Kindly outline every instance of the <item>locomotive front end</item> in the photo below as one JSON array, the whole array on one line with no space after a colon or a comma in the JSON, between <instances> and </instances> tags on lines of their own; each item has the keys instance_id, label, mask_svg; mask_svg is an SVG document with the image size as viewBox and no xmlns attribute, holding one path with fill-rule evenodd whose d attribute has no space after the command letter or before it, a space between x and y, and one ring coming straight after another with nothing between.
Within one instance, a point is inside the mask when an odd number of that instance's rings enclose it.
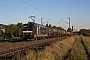
<instances>
[{"instance_id":1,"label":"locomotive front end","mask_svg":"<svg viewBox=\"0 0 90 60\"><path fill-rule=\"evenodd\" d=\"M33 31L33 24L29 23L27 24L23 24L23 26L22 37L24 40L33 39L34 38Z\"/></svg>"}]
</instances>

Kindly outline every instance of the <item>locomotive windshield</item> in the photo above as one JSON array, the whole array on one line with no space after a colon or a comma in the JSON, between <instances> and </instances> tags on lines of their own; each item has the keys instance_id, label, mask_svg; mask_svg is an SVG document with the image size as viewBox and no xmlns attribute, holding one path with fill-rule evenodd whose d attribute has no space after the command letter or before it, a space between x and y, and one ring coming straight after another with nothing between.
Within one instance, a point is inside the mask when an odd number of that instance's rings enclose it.
<instances>
[{"instance_id":1,"label":"locomotive windshield","mask_svg":"<svg viewBox=\"0 0 90 60\"><path fill-rule=\"evenodd\" d=\"M32 31L33 29L33 25L31 24L23 24L23 31Z\"/></svg>"}]
</instances>

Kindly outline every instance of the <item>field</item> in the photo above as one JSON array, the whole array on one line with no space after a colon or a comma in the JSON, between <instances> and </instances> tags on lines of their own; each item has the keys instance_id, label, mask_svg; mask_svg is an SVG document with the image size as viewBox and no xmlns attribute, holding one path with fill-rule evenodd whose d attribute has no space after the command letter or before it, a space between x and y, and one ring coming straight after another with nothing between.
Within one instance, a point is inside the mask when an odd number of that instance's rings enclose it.
<instances>
[{"instance_id":1,"label":"field","mask_svg":"<svg viewBox=\"0 0 90 60\"><path fill-rule=\"evenodd\" d=\"M88 59L89 58L90 60L90 37L87 37L81 36L82 38L82 40L84 43L87 55L89 55Z\"/></svg>"},{"instance_id":2,"label":"field","mask_svg":"<svg viewBox=\"0 0 90 60\"><path fill-rule=\"evenodd\" d=\"M87 55L83 45L81 41L81 38L78 36L74 37L75 39L75 43L69 55L66 59L67 60L87 60Z\"/></svg>"},{"instance_id":3,"label":"field","mask_svg":"<svg viewBox=\"0 0 90 60\"><path fill-rule=\"evenodd\" d=\"M89 42L90 38L90 37L78 36L74 36L60 41L57 41L57 42L45 47L43 51L43 49L38 51L36 55L36 60L89 60L90 54L90 40Z\"/></svg>"}]
</instances>

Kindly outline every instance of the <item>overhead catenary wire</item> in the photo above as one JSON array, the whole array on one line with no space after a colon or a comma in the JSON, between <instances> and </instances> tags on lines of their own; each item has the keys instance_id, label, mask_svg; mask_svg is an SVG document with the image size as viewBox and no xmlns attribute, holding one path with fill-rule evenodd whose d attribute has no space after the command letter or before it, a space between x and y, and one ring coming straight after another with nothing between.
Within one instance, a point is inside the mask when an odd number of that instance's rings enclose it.
<instances>
[{"instance_id":1,"label":"overhead catenary wire","mask_svg":"<svg viewBox=\"0 0 90 60\"><path fill-rule=\"evenodd\" d=\"M49 16L45 14L41 11L31 5L26 2L22 0L21 1L34 9L46 16L50 18Z\"/></svg>"},{"instance_id":2,"label":"overhead catenary wire","mask_svg":"<svg viewBox=\"0 0 90 60\"><path fill-rule=\"evenodd\" d=\"M16 9L15 10L15 6L11 4L6 2L7 1L2 1L4 2L13 7L9 7L5 5L1 4L0 5L4 7L15 11L25 15L27 16L31 16L29 14L22 12ZM38 20L40 18L38 18L35 16ZM33 14L33 13L32 12L32 14Z\"/></svg>"},{"instance_id":3,"label":"overhead catenary wire","mask_svg":"<svg viewBox=\"0 0 90 60\"><path fill-rule=\"evenodd\" d=\"M50 18L48 19L52 19L48 16L50 15L45 14L46 12L41 9L39 8L41 7L36 6L36 5L31 3L31 2L32 1L28 0L30 4L32 4L31 6L34 5L34 9L35 8L40 11L40 13L44 14L46 16ZM43 11L43 12L42 13L42 11Z\"/></svg>"},{"instance_id":4,"label":"overhead catenary wire","mask_svg":"<svg viewBox=\"0 0 90 60\"><path fill-rule=\"evenodd\" d=\"M10 7L6 6L2 4L0 4L2 6L15 11L25 15L29 16L29 15L20 11Z\"/></svg>"},{"instance_id":5,"label":"overhead catenary wire","mask_svg":"<svg viewBox=\"0 0 90 60\"><path fill-rule=\"evenodd\" d=\"M13 10L19 13L23 14L27 16L31 16L30 15L20 11L12 7L9 7L0 3L0 6L2 6L9 9ZM39 19L39 18L35 16L35 18ZM10 3L9 5L11 5ZM12 4L12 6L13 6L13 5ZM15 6L14 5L14 7L15 7Z\"/></svg>"},{"instance_id":6,"label":"overhead catenary wire","mask_svg":"<svg viewBox=\"0 0 90 60\"><path fill-rule=\"evenodd\" d=\"M21 0L22 2L31 7L42 14L49 18L46 22L50 20L51 19L55 21L57 20L51 18L51 17L39 10L33 6L29 4L23 0Z\"/></svg>"},{"instance_id":7,"label":"overhead catenary wire","mask_svg":"<svg viewBox=\"0 0 90 60\"><path fill-rule=\"evenodd\" d=\"M65 23L69 24L69 23L61 19L59 19Z\"/></svg>"},{"instance_id":8,"label":"overhead catenary wire","mask_svg":"<svg viewBox=\"0 0 90 60\"><path fill-rule=\"evenodd\" d=\"M48 16L46 17L49 17L49 19L46 20L43 24L48 22L48 21L52 19L53 20L55 21L56 20L52 18L51 19L49 15L46 14L44 14ZM39 7L34 4L33 5L38 9L42 10L39 8ZM31 0L28 0L31 5L32 3L29 1ZM44 10L44 12L45 12L45 11Z\"/></svg>"},{"instance_id":9,"label":"overhead catenary wire","mask_svg":"<svg viewBox=\"0 0 90 60\"><path fill-rule=\"evenodd\" d=\"M10 5L11 8L12 6L12 8L17 10L18 8L19 10L20 11L21 11L20 8L19 8L14 5L10 3L5 0L0 0L2 1L6 4ZM27 12L23 9L22 10L23 12ZM28 15L30 14L24 13ZM31 14L33 14L32 12Z\"/></svg>"},{"instance_id":10,"label":"overhead catenary wire","mask_svg":"<svg viewBox=\"0 0 90 60\"><path fill-rule=\"evenodd\" d=\"M16 6L12 6L14 5L7 3L11 6L13 7L9 7L5 5L1 4L0 5L9 9L11 9L17 12L21 13L25 15L30 16L30 15L20 11L14 8ZM50 19L55 20L49 17L49 16L45 14L41 11L29 4L22 0L20 0L31 7L41 13L49 18L45 23L49 21ZM35 16L38 20L39 18ZM3 1L6 3L8 2Z\"/></svg>"},{"instance_id":11,"label":"overhead catenary wire","mask_svg":"<svg viewBox=\"0 0 90 60\"><path fill-rule=\"evenodd\" d=\"M8 3L10 6L13 6L11 7L10 7L6 5L0 3L0 6L3 6L4 7L15 11L25 15L27 16L31 16L30 15L21 11L16 9L15 6L12 5ZM22 0L21 1L28 5L42 14L49 18L48 20L43 23L45 23L52 19L52 20L56 21L55 20L51 18L46 14L36 8ZM38 20L39 18L35 16Z\"/></svg>"}]
</instances>

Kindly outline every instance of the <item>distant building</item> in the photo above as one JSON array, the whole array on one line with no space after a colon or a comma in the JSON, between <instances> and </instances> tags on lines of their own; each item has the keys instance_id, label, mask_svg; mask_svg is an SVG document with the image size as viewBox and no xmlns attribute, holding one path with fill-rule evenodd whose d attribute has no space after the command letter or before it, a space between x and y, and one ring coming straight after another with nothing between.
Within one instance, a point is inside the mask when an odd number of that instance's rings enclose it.
<instances>
[{"instance_id":1,"label":"distant building","mask_svg":"<svg viewBox=\"0 0 90 60\"><path fill-rule=\"evenodd\" d=\"M5 26L7 25L1 24L0 25L1 30L5 33Z\"/></svg>"}]
</instances>

